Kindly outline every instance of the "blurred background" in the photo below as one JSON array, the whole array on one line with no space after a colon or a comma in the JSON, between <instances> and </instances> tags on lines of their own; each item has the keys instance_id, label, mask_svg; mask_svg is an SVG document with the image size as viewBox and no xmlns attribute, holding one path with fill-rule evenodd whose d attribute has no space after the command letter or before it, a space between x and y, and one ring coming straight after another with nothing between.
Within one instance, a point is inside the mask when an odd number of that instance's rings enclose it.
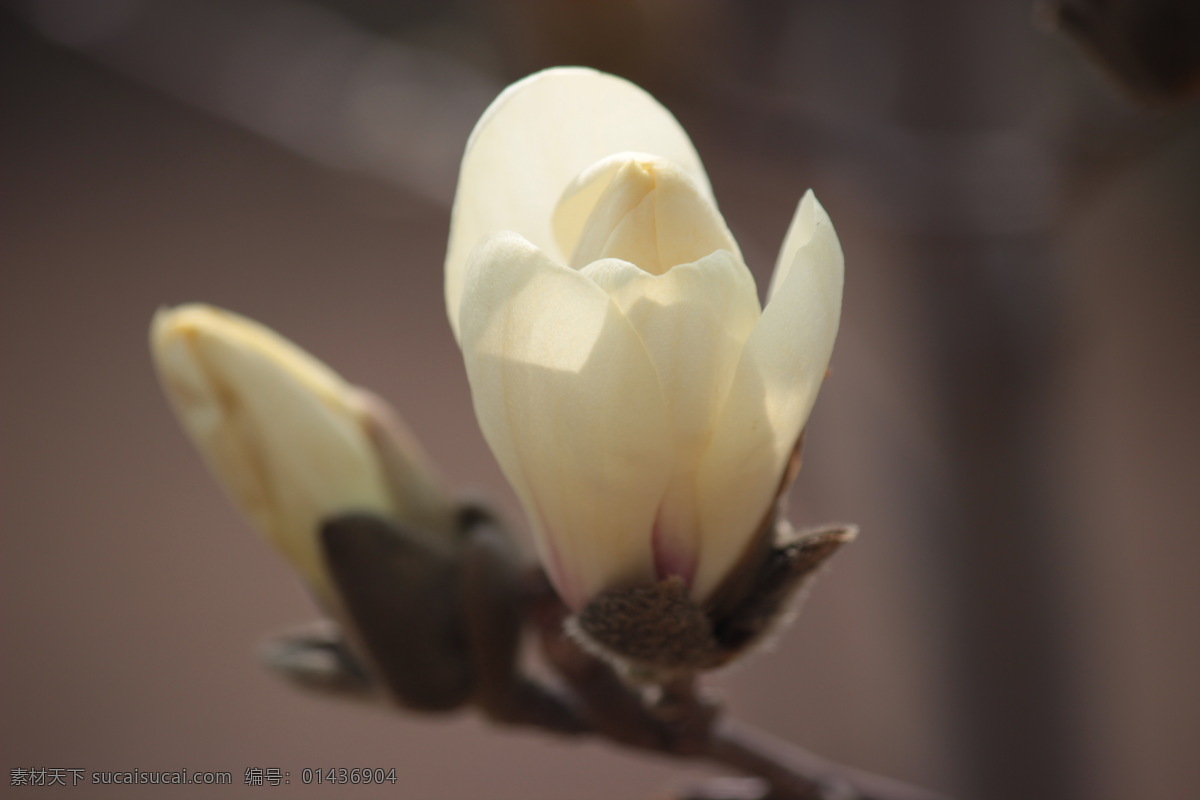
<instances>
[{"instance_id":1,"label":"blurred background","mask_svg":"<svg viewBox=\"0 0 1200 800\"><path fill-rule=\"evenodd\" d=\"M515 521L521 515L476 426L459 355L444 317L440 270L458 161L472 123L503 85L550 64L588 64L638 81L673 110L694 138L724 213L763 288L799 196L812 186L836 223L847 258L846 304L832 371L812 419L790 514L798 524L854 520L863 533L826 574L775 651L712 678L736 715L827 757L968 798L1182 799L1200 786L1199 631L1200 491L1200 116L1194 101L1200 38L1190 3L1128 1L1034 6L1027 0L814 3L782 0L270 0L11 0L0 7L0 280L0 795L61 791L8 786L12 768L232 770L235 785L210 791L219 797L331 793L297 785L303 767L396 767L398 786L345 788L348 797L591 799L659 797L696 770L603 746L496 729L475 718L390 715L304 695L270 677L257 662L261 639L315 614L299 583L220 493L170 414L151 369L145 334L156 307L201 299L259 319L397 405L453 484L488 494ZM165 797L162 787L79 787L73 797ZM242 786L247 767L291 770L288 788Z\"/></svg>"}]
</instances>

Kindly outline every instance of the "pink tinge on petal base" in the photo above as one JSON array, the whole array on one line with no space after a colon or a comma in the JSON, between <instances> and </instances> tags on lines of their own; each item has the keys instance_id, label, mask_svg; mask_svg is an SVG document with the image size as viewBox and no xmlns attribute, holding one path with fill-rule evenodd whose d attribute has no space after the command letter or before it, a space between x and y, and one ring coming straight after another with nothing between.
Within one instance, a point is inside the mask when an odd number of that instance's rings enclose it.
<instances>
[{"instance_id":1,"label":"pink tinge on petal base","mask_svg":"<svg viewBox=\"0 0 1200 800\"><path fill-rule=\"evenodd\" d=\"M674 576L681 578L687 588L691 589L697 566L697 554L695 548L684 546L682 539L665 518L661 506L652 528L652 550L654 559L656 578L661 581Z\"/></svg>"}]
</instances>

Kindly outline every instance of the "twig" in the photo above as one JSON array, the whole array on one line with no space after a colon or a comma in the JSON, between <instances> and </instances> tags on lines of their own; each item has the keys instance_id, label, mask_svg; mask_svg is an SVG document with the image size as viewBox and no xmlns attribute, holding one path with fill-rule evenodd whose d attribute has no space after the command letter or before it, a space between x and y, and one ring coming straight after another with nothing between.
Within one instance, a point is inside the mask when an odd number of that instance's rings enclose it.
<instances>
[{"instance_id":1,"label":"twig","mask_svg":"<svg viewBox=\"0 0 1200 800\"><path fill-rule=\"evenodd\" d=\"M370 515L356 514L327 521L321 529L328 559L345 607L341 625L308 629L274 641L267 653L267 664L297 685L364 699L394 702L402 708L448 712L470 704L494 721L566 736L593 736L636 750L724 766L750 777L712 779L678 796L679 800L939 800L933 793L836 765L723 716L721 707L698 689L695 669L655 673L589 650L588 638L568 624L571 615L540 568L522 571L508 556L500 530L490 515L473 514L457 549L448 554L428 545L419 532ZM535 631L544 658L562 684L552 687L521 670L517 655L521 630L527 626ZM804 548L780 551L793 557L783 567L806 564Z\"/></svg>"},{"instance_id":2,"label":"twig","mask_svg":"<svg viewBox=\"0 0 1200 800\"><path fill-rule=\"evenodd\" d=\"M591 734L634 749L720 764L761 780L761 785L719 779L690 791L687 798L779 800L945 800L940 795L877 776L836 765L757 730L722 716L719 707L703 698L690 678L658 687L656 692L640 691L628 685L612 665L585 650L563 629L567 611L540 572L529 577L527 588L528 617L538 633L543 655L567 686L577 705L580 728L570 732ZM521 723L540 727L537 718L527 718Z\"/></svg>"},{"instance_id":3,"label":"twig","mask_svg":"<svg viewBox=\"0 0 1200 800\"><path fill-rule=\"evenodd\" d=\"M785 797L860 800L948 800L944 796L894 780L835 764L754 728L730 719L724 719L716 729L703 757L750 775L759 776L775 787L777 792L769 797Z\"/></svg>"}]
</instances>

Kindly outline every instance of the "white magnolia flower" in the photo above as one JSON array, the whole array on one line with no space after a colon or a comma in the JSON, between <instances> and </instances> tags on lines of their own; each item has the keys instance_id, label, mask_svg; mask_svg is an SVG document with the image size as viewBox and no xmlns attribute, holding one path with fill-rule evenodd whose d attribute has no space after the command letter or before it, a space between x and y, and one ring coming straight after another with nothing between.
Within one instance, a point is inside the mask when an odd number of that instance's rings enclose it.
<instances>
[{"instance_id":1,"label":"white magnolia flower","mask_svg":"<svg viewBox=\"0 0 1200 800\"><path fill-rule=\"evenodd\" d=\"M387 485L384 468L364 426L364 396L323 364L270 330L244 317L203 305L189 305L159 311L152 324L151 343L160 379L182 424L204 456L211 469L246 514L326 601L333 591L318 541L321 520L338 513L362 510L391 516L396 510Z\"/></svg>"},{"instance_id":2,"label":"white magnolia flower","mask_svg":"<svg viewBox=\"0 0 1200 800\"><path fill-rule=\"evenodd\" d=\"M532 521L541 557L564 600L577 609L599 592L678 574L701 603L721 583L767 515L785 467L812 407L829 361L841 313L843 255L829 218L810 191L799 204L779 255L765 310L760 309L755 283L717 208L703 167L687 135L668 111L641 89L617 77L581 68L557 68L533 75L506 89L485 112L468 141L455 198L446 266L448 316L462 348L477 415L486 439Z\"/></svg>"}]
</instances>

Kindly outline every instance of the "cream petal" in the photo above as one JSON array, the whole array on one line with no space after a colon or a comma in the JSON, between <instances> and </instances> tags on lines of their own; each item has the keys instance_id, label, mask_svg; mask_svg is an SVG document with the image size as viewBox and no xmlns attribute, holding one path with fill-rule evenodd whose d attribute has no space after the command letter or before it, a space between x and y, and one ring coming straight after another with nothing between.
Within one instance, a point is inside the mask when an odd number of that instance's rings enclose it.
<instances>
[{"instance_id":1,"label":"cream petal","mask_svg":"<svg viewBox=\"0 0 1200 800\"><path fill-rule=\"evenodd\" d=\"M702 462L698 486L704 524L701 562L694 592L701 597L712 591L740 554L767 510L795 443L808 418L827 369L839 323L843 288L843 253L828 215L809 191L801 201L787 239L790 254L761 317L751 333L737 367L727 400L719 415L712 446Z\"/></svg>"},{"instance_id":2,"label":"cream petal","mask_svg":"<svg viewBox=\"0 0 1200 800\"><path fill-rule=\"evenodd\" d=\"M458 336L460 302L466 264L474 247L485 235L500 230L517 231L536 246L565 263L566 257L558 251L552 229L552 215L564 188L590 165L612 154L628 151L655 153L679 165L711 199L711 191L701 163L685 132L668 110L640 88L620 78L585 68L554 68L527 77L504 90L483 115L468 140L453 207L446 265L446 302L452 328Z\"/></svg>"},{"instance_id":3,"label":"cream petal","mask_svg":"<svg viewBox=\"0 0 1200 800\"><path fill-rule=\"evenodd\" d=\"M552 230L558 250L567 262L572 262L580 238L600 199L608 190L612 180L628 162L639 157L652 157L647 154L631 153L616 153L600 160L587 168L577 176L565 188L552 214Z\"/></svg>"},{"instance_id":4,"label":"cream petal","mask_svg":"<svg viewBox=\"0 0 1200 800\"><path fill-rule=\"evenodd\" d=\"M570 253L570 266L577 269L602 258L616 258L635 264L644 271L658 275L677 265L690 263L718 250L727 250L740 257L740 251L712 200L702 192L684 171L667 160L654 156L626 154L625 160L610 177L604 169L594 182L607 184L594 204L573 246L564 241L558 218L565 205L578 206L569 202L580 194L591 194L591 185L569 188L556 211L556 225L564 251Z\"/></svg>"},{"instance_id":5,"label":"cream petal","mask_svg":"<svg viewBox=\"0 0 1200 800\"><path fill-rule=\"evenodd\" d=\"M696 475L701 456L709 444L717 411L729 388L740 353L760 314L754 279L739 257L726 250L719 250L693 263L678 265L661 275L652 275L627 262L611 259L595 262L581 271L609 294L637 332L655 368L665 397L673 458L671 479L658 514L653 543L658 577L679 574L691 581L700 556L702 518L697 514Z\"/></svg>"},{"instance_id":6,"label":"cream petal","mask_svg":"<svg viewBox=\"0 0 1200 800\"><path fill-rule=\"evenodd\" d=\"M501 232L485 238L468 263L461 305L461 342L477 418L494 455L533 521L540 554L565 601L576 608L600 590L652 577L651 533L662 494L670 475L672 454L667 414L656 372L637 334L606 292L582 274L556 263L517 233Z\"/></svg>"},{"instance_id":7,"label":"cream petal","mask_svg":"<svg viewBox=\"0 0 1200 800\"><path fill-rule=\"evenodd\" d=\"M719 250L693 263L677 265L662 275L652 275L625 261L612 258L596 262L580 271L611 296L639 336L657 372L666 402L677 451L681 460L694 460L707 443L719 404L726 394L740 353L760 314L754 279L741 260L727 250Z\"/></svg>"},{"instance_id":8,"label":"cream petal","mask_svg":"<svg viewBox=\"0 0 1200 800\"><path fill-rule=\"evenodd\" d=\"M180 420L221 482L255 524L322 593L330 591L317 540L320 519L342 511L394 512L380 463L359 421L356 391L320 362L270 330L246 318L206 306L194 305L158 312L152 330L152 346L161 379Z\"/></svg>"},{"instance_id":9,"label":"cream petal","mask_svg":"<svg viewBox=\"0 0 1200 800\"><path fill-rule=\"evenodd\" d=\"M829 223L829 218L810 188L805 192L797 206L779 251L767 293L768 304L787 277L795 261L795 253L810 243L819 222ZM834 240L836 244L836 234Z\"/></svg>"}]
</instances>

